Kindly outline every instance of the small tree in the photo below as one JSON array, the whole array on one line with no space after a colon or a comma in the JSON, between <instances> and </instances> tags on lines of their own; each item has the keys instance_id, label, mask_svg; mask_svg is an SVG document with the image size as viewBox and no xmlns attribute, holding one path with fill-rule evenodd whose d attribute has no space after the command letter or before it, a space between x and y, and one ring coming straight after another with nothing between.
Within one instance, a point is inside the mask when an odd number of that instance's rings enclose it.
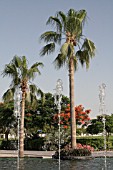
<instances>
[{"instance_id":1,"label":"small tree","mask_svg":"<svg viewBox=\"0 0 113 170\"><path fill-rule=\"evenodd\" d=\"M90 109L84 110L84 107L81 105L78 106L76 106L75 109L75 113L77 124L78 125L87 125L90 121L89 113L92 111ZM70 125L70 106L68 103L67 107L63 113L62 111L60 115L61 119L61 124L64 125L65 128ZM55 114L54 116L54 120L57 121L58 121L58 114Z\"/></svg>"}]
</instances>

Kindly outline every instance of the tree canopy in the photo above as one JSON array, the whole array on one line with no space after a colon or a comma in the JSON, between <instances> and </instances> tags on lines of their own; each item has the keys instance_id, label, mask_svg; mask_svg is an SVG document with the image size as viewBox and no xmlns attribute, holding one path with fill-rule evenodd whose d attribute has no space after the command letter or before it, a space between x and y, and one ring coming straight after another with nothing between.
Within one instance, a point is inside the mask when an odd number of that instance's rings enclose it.
<instances>
[{"instance_id":1,"label":"tree canopy","mask_svg":"<svg viewBox=\"0 0 113 170\"><path fill-rule=\"evenodd\" d=\"M90 109L86 109L86 111L82 105L79 105L75 107L75 113L76 117L77 125L88 125L90 123L90 119L89 115L91 111ZM68 128L68 127L70 124L70 105L68 104L65 110L60 113L61 120L60 124L64 126L64 128ZM58 114L55 114L54 117L54 121L57 122L58 122Z\"/></svg>"}]
</instances>

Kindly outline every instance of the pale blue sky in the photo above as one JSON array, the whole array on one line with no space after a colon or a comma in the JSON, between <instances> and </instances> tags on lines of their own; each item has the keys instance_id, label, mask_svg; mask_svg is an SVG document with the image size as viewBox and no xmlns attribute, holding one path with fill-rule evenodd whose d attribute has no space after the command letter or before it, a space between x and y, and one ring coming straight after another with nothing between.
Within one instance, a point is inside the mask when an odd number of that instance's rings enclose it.
<instances>
[{"instance_id":1,"label":"pale blue sky","mask_svg":"<svg viewBox=\"0 0 113 170\"><path fill-rule=\"evenodd\" d=\"M45 65L43 69L40 69L42 75L37 77L35 81L38 87L42 89L45 92L49 92L54 93L54 89L58 78L62 79L63 83L63 94L68 96L69 93L68 74L67 70L64 68L58 71L54 69L53 61L56 56L56 53L54 53L50 56L40 57L39 53L44 44L39 42L39 38L42 33L50 29L50 27L46 26L46 22L49 16L54 15L58 11L62 11L67 13L70 8L74 8L75 10L86 9L89 18L84 30L84 35L90 39L95 43L97 49L95 57L91 62L89 70L87 72L84 67L83 70L80 66L78 70L75 74L75 105L83 104L86 109L91 109L92 111L90 116L93 117L97 116L99 113L99 86L102 82L106 84L106 101L105 99L107 113L113 113L113 82L112 78L113 68L112 64L113 62L113 38L112 34L113 30L113 0L94 0L96 1L88 0L25 0L0 0L0 64L0 73L3 69L5 64L10 62L14 55L20 56L25 55L29 62L29 66L35 62L43 62ZM9 87L10 79L8 78L3 78L0 75L0 99L4 93ZM60 50L58 49L56 52Z\"/></svg>"}]
</instances>

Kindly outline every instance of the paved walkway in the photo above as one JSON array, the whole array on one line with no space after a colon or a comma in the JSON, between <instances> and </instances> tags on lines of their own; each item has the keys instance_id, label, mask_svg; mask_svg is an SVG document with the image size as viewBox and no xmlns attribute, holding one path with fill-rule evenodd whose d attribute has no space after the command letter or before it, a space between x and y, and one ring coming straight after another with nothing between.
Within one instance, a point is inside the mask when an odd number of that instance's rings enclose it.
<instances>
[{"instance_id":1,"label":"paved walkway","mask_svg":"<svg viewBox=\"0 0 113 170\"><path fill-rule=\"evenodd\" d=\"M45 158L52 158L52 155L54 155L55 151L24 151L24 156L26 157L30 157ZM18 151L16 150L0 150L0 157L17 157L18 155ZM109 157L113 157L113 151L106 151L108 152L102 151L95 151L92 153L92 157L106 157L104 156Z\"/></svg>"},{"instance_id":2,"label":"paved walkway","mask_svg":"<svg viewBox=\"0 0 113 170\"><path fill-rule=\"evenodd\" d=\"M107 152L103 151L95 151L92 153L92 157L106 157L104 156L109 157L113 157L113 151L105 151Z\"/></svg>"},{"instance_id":3,"label":"paved walkway","mask_svg":"<svg viewBox=\"0 0 113 170\"><path fill-rule=\"evenodd\" d=\"M24 156L27 157L31 157L46 158L52 158L52 155L54 155L55 151L24 151ZM18 155L18 151L16 150L0 150L0 157L17 157Z\"/></svg>"}]
</instances>

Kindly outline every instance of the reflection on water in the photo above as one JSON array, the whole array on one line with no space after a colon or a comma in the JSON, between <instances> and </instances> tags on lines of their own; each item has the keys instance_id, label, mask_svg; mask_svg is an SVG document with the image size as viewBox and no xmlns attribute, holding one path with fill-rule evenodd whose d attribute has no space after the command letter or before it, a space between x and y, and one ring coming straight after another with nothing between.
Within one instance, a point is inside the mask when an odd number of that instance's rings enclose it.
<instances>
[{"instance_id":1,"label":"reflection on water","mask_svg":"<svg viewBox=\"0 0 113 170\"><path fill-rule=\"evenodd\" d=\"M30 158L26 158L20 159L19 164L19 169L17 167L17 159L15 158L0 158L0 170L32 170L58 170L58 160L48 159ZM105 166L105 162L104 158L93 158L95 159L85 160L75 160L71 161L63 160L61 162L61 170L113 170L113 158L106 158L106 164Z\"/></svg>"}]
</instances>

